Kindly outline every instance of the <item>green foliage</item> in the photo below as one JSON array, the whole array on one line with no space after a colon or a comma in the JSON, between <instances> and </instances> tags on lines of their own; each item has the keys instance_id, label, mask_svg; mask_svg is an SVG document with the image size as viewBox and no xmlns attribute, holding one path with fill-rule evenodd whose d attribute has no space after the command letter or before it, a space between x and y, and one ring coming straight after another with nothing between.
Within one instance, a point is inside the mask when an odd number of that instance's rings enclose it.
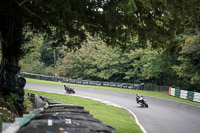
<instances>
[{"instance_id":1,"label":"green foliage","mask_svg":"<svg viewBox=\"0 0 200 133\"><path fill-rule=\"evenodd\" d=\"M197 85L195 86L200 87L200 52L200 32L196 33L198 34L192 35L186 35L184 36L185 44L184 42L181 52L180 50L180 55L178 59L179 62L180 60L180 65L175 65L174 68L179 76L186 82L190 84Z\"/></svg>"},{"instance_id":2,"label":"green foliage","mask_svg":"<svg viewBox=\"0 0 200 133\"><path fill-rule=\"evenodd\" d=\"M90 44L86 45L82 47L83 48L74 53L67 53L65 57L64 57L62 61L62 65L58 67L58 74L62 76L62 75L67 77L76 78L82 77L83 78L90 78L90 75L87 74L88 69L94 68L93 67L92 63L93 61L93 57L95 53L95 52L92 45L91 47Z\"/></svg>"},{"instance_id":3,"label":"green foliage","mask_svg":"<svg viewBox=\"0 0 200 133\"><path fill-rule=\"evenodd\" d=\"M24 101L23 104L25 109L25 113L29 113L32 109L33 111L33 105L28 98L28 97L27 93L24 97Z\"/></svg>"},{"instance_id":4,"label":"green foliage","mask_svg":"<svg viewBox=\"0 0 200 133\"><path fill-rule=\"evenodd\" d=\"M40 74L44 74L44 64L42 63L38 60L32 60L32 62L28 62L31 60L26 59L28 60L24 60L20 61L20 63L21 65L22 63L21 68L22 66L21 71L32 73Z\"/></svg>"},{"instance_id":5,"label":"green foliage","mask_svg":"<svg viewBox=\"0 0 200 133\"><path fill-rule=\"evenodd\" d=\"M56 74L55 72L55 68L54 68L50 66L48 67L46 67L44 71L44 75L52 76Z\"/></svg>"},{"instance_id":6,"label":"green foliage","mask_svg":"<svg viewBox=\"0 0 200 133\"><path fill-rule=\"evenodd\" d=\"M73 78L77 78L97 80L103 80L115 82L125 82L136 83L147 82L161 85L182 86L187 89L192 87L197 88L200 79L198 73L199 51L199 34L195 33L194 29L189 29L183 36L183 37L185 43L182 47L180 54L175 50L176 53L171 53L167 51L161 50L157 51L149 47L145 48L141 48L136 37L134 40L130 40L129 47L130 45L131 50L125 50L123 51L121 47L116 46L115 48L106 45L100 38L88 36L87 42L80 49L75 52L70 51L67 47L60 47L56 48L57 52L62 56L59 57L57 65L52 65L53 59L53 54L54 48L49 46L54 44L49 42L44 43L44 38L39 35L35 38L32 38L27 45L36 44L35 46L36 50L29 54L21 61L22 67L22 71L47 75L55 75ZM49 58L51 61L51 66L47 67L43 64L48 64ZM183 40L180 40L182 36L178 36L177 40L180 44ZM41 59L42 57L43 54L45 58ZM62 59L63 55L65 57Z\"/></svg>"},{"instance_id":7,"label":"green foliage","mask_svg":"<svg viewBox=\"0 0 200 133\"><path fill-rule=\"evenodd\" d=\"M43 61L46 67L47 65L47 67L51 65L54 65L54 49L56 52L56 48L54 46L54 48L49 44L51 43L46 41L48 40L45 40L40 50L41 55L40 59L42 63ZM51 41L53 40L49 40L47 41Z\"/></svg>"},{"instance_id":8,"label":"green foliage","mask_svg":"<svg viewBox=\"0 0 200 133\"><path fill-rule=\"evenodd\" d=\"M1 127L2 123L4 122L8 122L9 121L9 117L5 114L0 113L0 127ZM0 129L1 129L1 128L0 128Z\"/></svg>"},{"instance_id":9,"label":"green foliage","mask_svg":"<svg viewBox=\"0 0 200 133\"><path fill-rule=\"evenodd\" d=\"M10 106L14 104L13 103L17 100L18 96L17 94L11 93L9 95L5 97L5 100L6 104Z\"/></svg>"},{"instance_id":10,"label":"green foliage","mask_svg":"<svg viewBox=\"0 0 200 133\"><path fill-rule=\"evenodd\" d=\"M41 56L40 60L44 63L46 67L52 66L56 67L57 66L59 62L58 62L61 57L63 58L62 43L58 42L60 41L53 38L54 37L47 36L44 38L44 42L40 50Z\"/></svg>"},{"instance_id":11,"label":"green foliage","mask_svg":"<svg viewBox=\"0 0 200 133\"><path fill-rule=\"evenodd\" d=\"M59 76L64 76L74 78L92 79L109 80L116 81L123 80L123 78L125 70L128 66L128 61L126 55L124 55L122 50L118 47L113 48L109 47L108 47L101 41L97 39L99 38L94 38L89 40L88 40L87 44L84 45L81 49L74 53L67 53L67 55L63 58L62 63L63 64L58 67L58 70Z\"/></svg>"},{"instance_id":12,"label":"green foliage","mask_svg":"<svg viewBox=\"0 0 200 133\"><path fill-rule=\"evenodd\" d=\"M97 37L93 37L89 36L87 42L80 49L75 52L70 51L65 47L58 49L58 53L62 53L64 56L64 58L59 58L58 63L55 67L51 66L47 67L44 65L49 60L42 60L45 62L35 61L41 59L41 51L39 50L32 53L28 55L30 57L25 57L23 61L23 65L22 70L26 72L37 73L47 75L55 75L72 78L78 78L96 80L103 80L115 82L119 82L142 83L140 82L151 83L161 85L179 86L183 87L190 86L191 83L197 86L198 80L198 75L194 75L197 74L198 70L198 38L192 31L189 31L184 35L186 44L183 47L181 53L180 51L181 56L179 56L178 52L174 53L170 53L167 51L162 50L158 51L153 49L149 47L145 48L140 48L141 46L137 42L137 38L129 45L133 44L136 46L131 48L132 50L123 50L119 47L114 47L106 46L104 42ZM45 44L37 48L49 49L49 53L53 52L53 49ZM191 70L183 71L183 67L186 67ZM190 75L192 82L190 80L186 81ZM196 62L197 64L191 65ZM193 70L196 73L192 73ZM178 78L177 74L180 76Z\"/></svg>"},{"instance_id":13,"label":"green foliage","mask_svg":"<svg viewBox=\"0 0 200 133\"><path fill-rule=\"evenodd\" d=\"M134 0L124 0L127 2L124 3L122 2L118 4L122 12L126 12L126 13L131 15L132 14L133 14L138 10L136 4Z\"/></svg>"},{"instance_id":14,"label":"green foliage","mask_svg":"<svg viewBox=\"0 0 200 133\"><path fill-rule=\"evenodd\" d=\"M141 75L141 69L143 66L142 61L141 63L141 59L144 55L145 54L143 49L137 49L135 50L130 52L130 54L128 54L128 57L131 61L131 68L127 70L125 74L126 74L126 75L125 79L129 79L130 81L130 78L133 82L137 83L143 80L142 76Z\"/></svg>"},{"instance_id":15,"label":"green foliage","mask_svg":"<svg viewBox=\"0 0 200 133\"><path fill-rule=\"evenodd\" d=\"M123 80L124 74L126 70L126 69L129 65L128 64L129 60L127 60L127 57L119 47L112 48L110 47L106 47L106 45L99 45L97 48L96 56L94 56L95 61L93 63L97 68L96 73L95 73L98 77L103 79L105 80L116 81Z\"/></svg>"},{"instance_id":16,"label":"green foliage","mask_svg":"<svg viewBox=\"0 0 200 133\"><path fill-rule=\"evenodd\" d=\"M164 48L170 46L174 40L177 34L182 33L186 27L200 27L199 23L200 17L199 9L200 5L198 0L188 1L179 1L161 0L157 1L145 0L146 1L138 0L139 1L131 0L120 0L113 2L114 1L100 0L95 1L87 0L84 1L80 0L59 0L43 1L33 0L29 1L9 0L10 1L1 0L0 5L0 21L0 31L2 34L1 39L15 38L11 43L17 42L17 47L18 52L24 52L21 47L26 38L23 33L28 29L32 30L36 33L40 33L44 32L48 34L52 41L56 42L55 45L62 44L75 49L81 46L82 42L87 39L87 34L88 32L94 35L98 33L103 40L112 46L119 45L124 48L128 47L127 42L135 37L138 37L140 43L144 44L150 40L152 47L159 47ZM16 27L11 35L6 28L11 26ZM15 25L10 25L9 21ZM6 38L6 35L10 35L10 37ZM10 50L5 48L5 51Z\"/></svg>"},{"instance_id":17,"label":"green foliage","mask_svg":"<svg viewBox=\"0 0 200 133\"><path fill-rule=\"evenodd\" d=\"M15 117L19 117L18 113L17 115L16 113L16 109L13 103L15 100L16 102L17 96L16 94L12 94L6 97L7 98L0 97L0 131L2 128L2 123L5 122L13 122L15 121ZM23 113L29 113L32 109L33 111L33 108L32 103L28 100L28 96L26 94L24 97L24 102L22 106L26 107L25 108L25 112Z\"/></svg>"},{"instance_id":18,"label":"green foliage","mask_svg":"<svg viewBox=\"0 0 200 133\"><path fill-rule=\"evenodd\" d=\"M2 122L5 122L9 120L9 118L4 114L0 113L0 124L2 124Z\"/></svg>"},{"instance_id":19,"label":"green foliage","mask_svg":"<svg viewBox=\"0 0 200 133\"><path fill-rule=\"evenodd\" d=\"M146 49L137 49L129 54L129 58L134 61L131 64L133 68L128 70L130 71L126 72L126 78L128 79L132 78L135 82L148 81L148 80L157 84L162 85L169 85L170 79L174 74L175 76L175 71L172 70L173 60L174 56L169 55L166 53L162 51L159 52L148 48Z\"/></svg>"},{"instance_id":20,"label":"green foliage","mask_svg":"<svg viewBox=\"0 0 200 133\"><path fill-rule=\"evenodd\" d=\"M41 34L37 34L39 35L33 37L28 41L24 47L24 49L30 49L28 48L33 47L25 57L20 60L21 71L30 72L30 73L32 72L33 73L42 74L44 69L44 65L41 61L40 63L41 53L39 52L43 44L43 38ZM33 36L33 33L31 32L29 32L25 35L28 36Z\"/></svg>"},{"instance_id":21,"label":"green foliage","mask_svg":"<svg viewBox=\"0 0 200 133\"><path fill-rule=\"evenodd\" d=\"M161 49L161 53L147 49L141 50L134 45L145 47L149 45L153 48L160 48L171 51L179 46L181 36L176 36L181 34L188 28L200 28L200 2L197 0L188 1L170 0L160 0L156 1L148 0L119 0L114 2L105 0L58 0L45 1L39 0L24 1L14 0L0 0L0 35L2 55L3 59L2 64L9 62L10 65L18 65L20 57L26 53L34 47L36 51L32 52L20 62L23 71L41 74L45 73L50 74L53 69L49 67L54 65L54 68L58 70L60 76L65 76L75 78L81 77L87 79L96 79L118 81L124 81L128 80L134 82L161 80L158 84L169 84L171 78L176 76L170 66L175 64L175 70L184 81L193 84L198 85L199 81L199 73L198 69L199 55L197 51L199 42L198 37L194 37L195 42L191 42L191 46L196 46L192 50L183 45L182 56L178 59L182 64L180 65L173 61L173 56L168 56ZM101 39L109 45L117 47L112 49L103 45L94 45L95 40L88 43L93 45L86 45L77 53L67 53L62 61L58 57L63 54L61 45L71 49L79 49L84 42L91 39L89 34L93 36L98 35ZM132 49L133 52L126 51L125 54L122 50ZM133 41L136 37L137 43ZM54 46L53 50L49 45ZM98 43L103 44L97 39ZM36 37L32 38L33 34Z\"/></svg>"}]
</instances>

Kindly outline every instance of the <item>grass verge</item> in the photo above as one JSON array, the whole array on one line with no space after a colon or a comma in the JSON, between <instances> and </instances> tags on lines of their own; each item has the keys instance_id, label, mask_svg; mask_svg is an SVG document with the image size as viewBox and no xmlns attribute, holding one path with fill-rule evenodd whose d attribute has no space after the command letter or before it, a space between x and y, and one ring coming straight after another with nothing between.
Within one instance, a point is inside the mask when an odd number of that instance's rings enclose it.
<instances>
[{"instance_id":1,"label":"grass verge","mask_svg":"<svg viewBox=\"0 0 200 133\"><path fill-rule=\"evenodd\" d=\"M46 96L51 99L62 103L65 104L71 104L75 105L82 106L88 111L92 114L94 118L96 118L100 120L105 124L115 127L116 133L120 133L124 132L129 133L142 133L142 132L139 127L136 123L134 118L129 112L124 109L118 108L99 102L87 99L68 95L51 93L36 91L28 90L24 90L27 92L36 94Z\"/></svg>"},{"instance_id":2,"label":"grass verge","mask_svg":"<svg viewBox=\"0 0 200 133\"><path fill-rule=\"evenodd\" d=\"M196 102L183 99L174 97L167 94L167 93L151 91L136 90L130 89L115 88L111 87L94 86L86 85L75 84L65 83L49 81L41 80L26 78L27 82L27 83L31 83L46 84L58 85L62 85L66 84L73 87L78 87L87 88L100 89L114 91L123 92L132 93L134 94L139 93L143 95L151 96L161 98L173 100L186 103L198 106L200 106L200 103Z\"/></svg>"}]
</instances>

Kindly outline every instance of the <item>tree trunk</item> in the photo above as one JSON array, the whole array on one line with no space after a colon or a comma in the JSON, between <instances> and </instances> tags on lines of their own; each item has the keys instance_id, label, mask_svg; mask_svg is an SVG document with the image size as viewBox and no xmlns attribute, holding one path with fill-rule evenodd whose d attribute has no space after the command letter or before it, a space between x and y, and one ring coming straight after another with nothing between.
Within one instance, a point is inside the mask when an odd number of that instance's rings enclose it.
<instances>
[{"instance_id":1,"label":"tree trunk","mask_svg":"<svg viewBox=\"0 0 200 133\"><path fill-rule=\"evenodd\" d=\"M24 79L19 79L17 75L20 70L20 67L18 67L19 63L19 60L22 53L21 48L23 40L22 37L23 39L22 31L23 33L23 24L22 19L11 16L3 16L5 17L1 17L0 23L1 31L1 36L2 40L1 45L2 55L0 73L0 91L2 92L3 96L8 95L9 95L10 92L15 93L16 93L21 96L21 98L19 97L18 99L21 104L23 101L22 95L24 95L23 87L21 87L25 85Z\"/></svg>"},{"instance_id":2,"label":"tree trunk","mask_svg":"<svg viewBox=\"0 0 200 133\"><path fill-rule=\"evenodd\" d=\"M11 92L12 93L16 94L16 99L13 99L13 105L16 109L12 111L17 111L17 112L21 117L24 111L23 103L24 99L24 87L26 83L25 79L24 78L20 78L19 79L18 74L20 70L20 67L18 67L19 63L19 60L22 53L21 48L23 40L23 34L22 36L23 28L23 22L21 16L18 17L20 18L13 17L13 15L6 15L2 17L1 16L0 24L1 30L0 28L1 34L1 45L2 55L0 73L0 91L2 96L5 97L10 96Z\"/></svg>"},{"instance_id":3,"label":"tree trunk","mask_svg":"<svg viewBox=\"0 0 200 133\"><path fill-rule=\"evenodd\" d=\"M57 59L56 52L56 48L54 46L54 68L56 68Z\"/></svg>"},{"instance_id":4,"label":"tree trunk","mask_svg":"<svg viewBox=\"0 0 200 133\"><path fill-rule=\"evenodd\" d=\"M1 24L0 22L2 28L1 29L2 42L1 43L2 53L2 57L1 66L3 67L7 64L11 65L18 66L19 60L19 58L21 54L21 50L22 38L23 26L22 21L17 18L10 16L4 16L6 17L2 17Z\"/></svg>"}]
</instances>

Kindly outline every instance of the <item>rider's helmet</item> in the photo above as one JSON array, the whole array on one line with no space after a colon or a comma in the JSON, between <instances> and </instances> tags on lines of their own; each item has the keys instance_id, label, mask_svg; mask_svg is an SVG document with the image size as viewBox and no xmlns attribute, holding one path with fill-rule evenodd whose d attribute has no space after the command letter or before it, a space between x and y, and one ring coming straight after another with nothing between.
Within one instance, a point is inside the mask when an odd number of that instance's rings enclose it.
<instances>
[{"instance_id":1,"label":"rider's helmet","mask_svg":"<svg viewBox=\"0 0 200 133\"><path fill-rule=\"evenodd\" d=\"M136 96L139 96L139 93L136 93Z\"/></svg>"}]
</instances>

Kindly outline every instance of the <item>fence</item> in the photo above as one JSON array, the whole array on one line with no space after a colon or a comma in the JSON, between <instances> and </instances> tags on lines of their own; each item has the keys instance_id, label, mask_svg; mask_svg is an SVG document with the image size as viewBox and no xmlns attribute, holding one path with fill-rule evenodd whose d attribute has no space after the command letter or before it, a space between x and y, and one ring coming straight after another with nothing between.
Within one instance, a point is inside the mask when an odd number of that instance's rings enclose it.
<instances>
[{"instance_id":1,"label":"fence","mask_svg":"<svg viewBox=\"0 0 200 133\"><path fill-rule=\"evenodd\" d=\"M114 87L128 89L145 90L151 91L155 91L168 92L169 86L163 86L151 85L142 83L138 84L124 83L109 82L95 81L83 80L79 78L80 79L75 79L62 77L48 76L37 74L28 73L24 72L20 72L20 76L30 78L42 80L52 81L68 83L79 84L88 85L101 86L110 87Z\"/></svg>"},{"instance_id":2,"label":"fence","mask_svg":"<svg viewBox=\"0 0 200 133\"><path fill-rule=\"evenodd\" d=\"M144 84L144 90L155 91L164 92L168 92L169 88L169 86L164 86L154 85L148 84Z\"/></svg>"}]
</instances>

